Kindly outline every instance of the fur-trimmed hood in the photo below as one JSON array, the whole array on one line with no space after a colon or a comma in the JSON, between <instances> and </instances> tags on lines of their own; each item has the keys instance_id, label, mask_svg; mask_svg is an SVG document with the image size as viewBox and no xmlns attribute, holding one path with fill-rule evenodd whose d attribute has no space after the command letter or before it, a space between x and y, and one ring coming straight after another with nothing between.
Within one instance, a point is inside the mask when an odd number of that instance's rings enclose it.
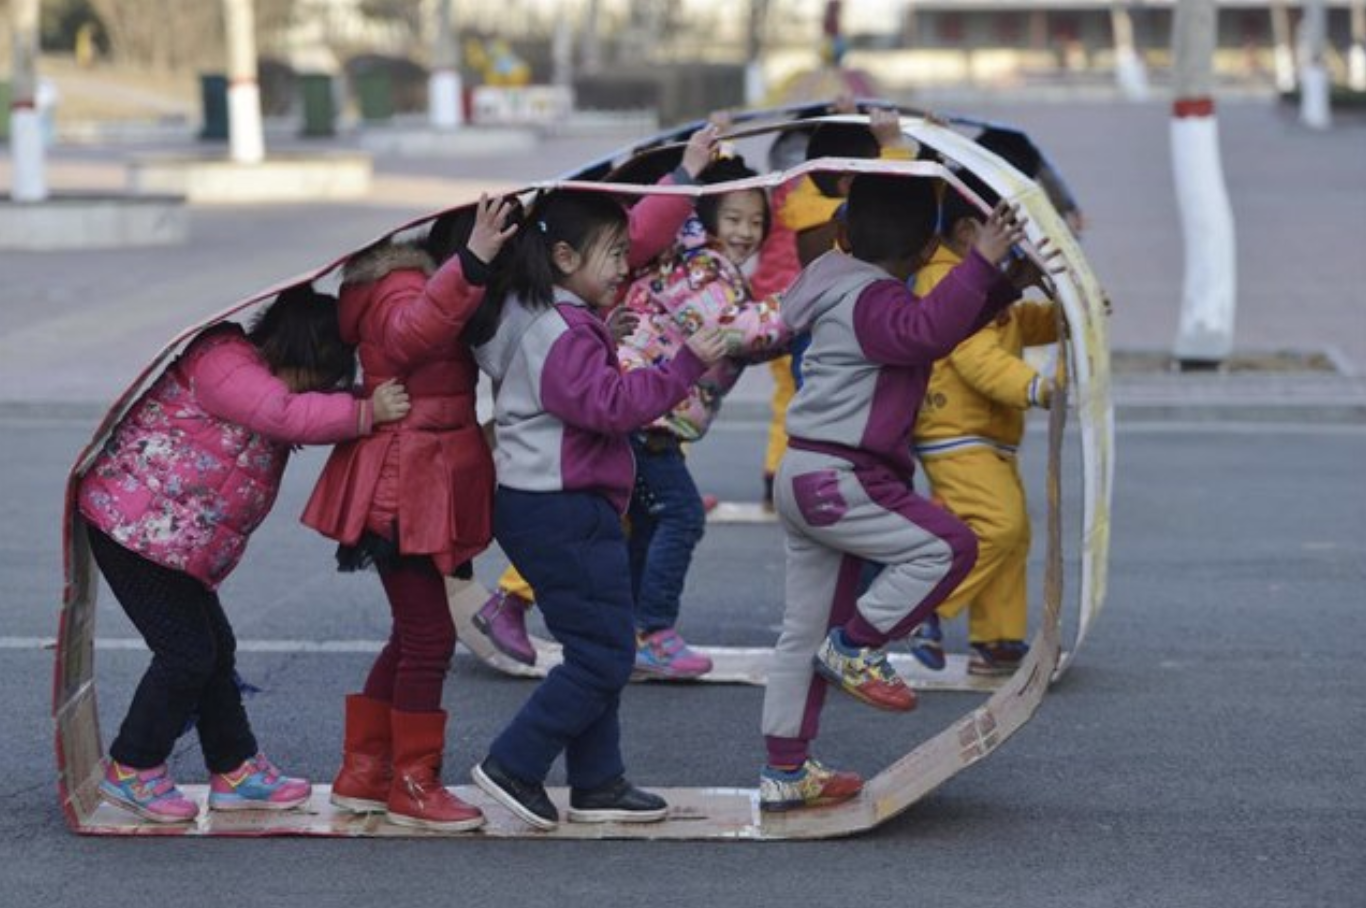
<instances>
[{"instance_id":1,"label":"fur-trimmed hood","mask_svg":"<svg viewBox=\"0 0 1366 908\"><path fill-rule=\"evenodd\" d=\"M364 251L350 258L342 268L342 285L373 283L395 271L418 270L428 277L435 272L436 266L431 256L416 242L399 243L387 242Z\"/></svg>"}]
</instances>

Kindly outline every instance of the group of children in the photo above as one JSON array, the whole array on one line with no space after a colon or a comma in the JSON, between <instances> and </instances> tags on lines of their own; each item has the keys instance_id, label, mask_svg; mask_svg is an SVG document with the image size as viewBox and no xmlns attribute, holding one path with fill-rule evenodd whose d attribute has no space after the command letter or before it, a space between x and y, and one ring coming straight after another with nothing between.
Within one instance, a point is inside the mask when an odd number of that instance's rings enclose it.
<instances>
[{"instance_id":1,"label":"group of children","mask_svg":"<svg viewBox=\"0 0 1366 908\"><path fill-rule=\"evenodd\" d=\"M525 597L499 591L475 622L514 658L533 661L522 604L534 600L565 655L491 744L471 776L490 797L536 829L554 829L560 816L543 783L563 753L571 822L654 822L667 815L665 800L629 782L620 750L619 696L635 670L686 678L711 668L675 631L683 585L705 516L682 446L700 440L744 364L783 355L794 334L810 337L785 425L788 450L773 474L773 502L787 537L787 606L765 696L762 726L769 757L760 775L760 806L777 811L850 799L863 787L857 775L827 769L809 755L827 683L883 709L911 710L916 697L886 661L885 647L971 601L995 603L972 631L999 669L1022 657L1028 523L1012 458L1019 420L962 431L944 412L967 403L992 367L960 353L991 325L1004 351L1044 337L1044 315L1015 318L1007 307L1040 273L1010 254L1024 236L1013 206L936 231L955 194L934 181L867 174L790 190L794 211L810 191L835 200L817 224L779 216L812 259L779 298L756 295L745 273L776 220L761 189L728 192L691 199L649 194L628 210L607 193L549 191L523 211L512 200L483 200L457 218L437 220L422 244L380 243L350 260L337 299L300 287L281 294L250 330L224 325L201 334L132 409L81 481L79 501L98 566L154 654L110 752L100 794L154 822L187 822L198 814L165 769L175 739L193 715L210 774L209 809L290 809L311 797L310 783L283 775L256 747L235 680L232 631L215 593L274 500L292 444L336 444L304 512L303 522L337 542L340 568L375 567L392 611L392 632L359 692L346 697L342 767L332 785L331 803L348 812L383 812L392 823L452 831L478 828L484 815L441 784L447 719L441 692L456 641L443 577L471 575L471 562L495 537L527 585ZM729 181L752 174L738 159L717 156L718 131L709 125L691 138L668 182ZM869 152L910 157L892 114L875 112L870 129L840 127ZM994 376L1009 408L1048 404L1049 384L1014 367ZM914 493L911 440L922 397L952 367L915 440L943 506ZM494 450L475 419L474 394L480 370L495 383ZM985 538L993 506L1016 508L1024 529ZM931 661L938 637L920 629L915 651ZM850 154L836 138L823 151L819 128L812 156ZM861 596L858 579L868 562L884 568Z\"/></svg>"}]
</instances>

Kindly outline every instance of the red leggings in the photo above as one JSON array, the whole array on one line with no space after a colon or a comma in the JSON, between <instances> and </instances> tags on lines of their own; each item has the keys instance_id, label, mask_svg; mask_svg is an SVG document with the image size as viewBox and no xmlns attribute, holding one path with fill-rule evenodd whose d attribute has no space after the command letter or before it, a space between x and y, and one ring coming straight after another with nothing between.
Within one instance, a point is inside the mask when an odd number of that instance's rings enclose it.
<instances>
[{"instance_id":1,"label":"red leggings","mask_svg":"<svg viewBox=\"0 0 1366 908\"><path fill-rule=\"evenodd\" d=\"M443 578L430 559L425 557L402 557L394 567L381 571L381 579L392 611L393 625L390 638L372 666L364 688L364 696L390 703L394 709L409 712L432 712L440 709L443 683L456 644L456 633L446 594Z\"/></svg>"}]
</instances>

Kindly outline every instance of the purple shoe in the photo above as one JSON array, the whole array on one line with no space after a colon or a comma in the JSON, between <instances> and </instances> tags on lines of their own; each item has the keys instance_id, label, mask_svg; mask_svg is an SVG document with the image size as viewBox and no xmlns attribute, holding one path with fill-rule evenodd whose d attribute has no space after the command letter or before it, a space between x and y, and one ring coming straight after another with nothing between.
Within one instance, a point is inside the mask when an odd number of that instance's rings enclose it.
<instances>
[{"instance_id":1,"label":"purple shoe","mask_svg":"<svg viewBox=\"0 0 1366 908\"><path fill-rule=\"evenodd\" d=\"M536 651L528 636L525 623L525 617L532 604L518 595L498 589L484 604L473 618L473 625L486 636L497 650L517 662L530 666L536 663Z\"/></svg>"},{"instance_id":2,"label":"purple shoe","mask_svg":"<svg viewBox=\"0 0 1366 908\"><path fill-rule=\"evenodd\" d=\"M699 677L712 670L713 664L710 658L691 649L672 627L645 634L637 634L637 651L635 661L635 671L654 677L674 679L690 679Z\"/></svg>"}]
</instances>

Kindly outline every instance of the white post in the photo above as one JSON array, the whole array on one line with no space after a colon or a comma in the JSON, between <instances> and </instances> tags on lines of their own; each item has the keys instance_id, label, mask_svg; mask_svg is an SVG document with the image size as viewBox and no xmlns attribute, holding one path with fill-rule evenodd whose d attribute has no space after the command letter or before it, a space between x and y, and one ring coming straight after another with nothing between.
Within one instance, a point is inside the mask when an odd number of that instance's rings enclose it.
<instances>
[{"instance_id":1,"label":"white post","mask_svg":"<svg viewBox=\"0 0 1366 908\"><path fill-rule=\"evenodd\" d=\"M598 32L599 20L599 0L587 0L584 16L581 39L581 67L584 73L590 75L600 74L602 67L602 58L600 36Z\"/></svg>"},{"instance_id":2,"label":"white post","mask_svg":"<svg viewBox=\"0 0 1366 908\"><path fill-rule=\"evenodd\" d=\"M1366 93L1366 0L1352 0L1350 15L1351 19L1351 44L1348 61L1348 87L1354 91Z\"/></svg>"},{"instance_id":3,"label":"white post","mask_svg":"<svg viewBox=\"0 0 1366 908\"><path fill-rule=\"evenodd\" d=\"M1294 91L1296 84L1295 64L1288 7L1283 0L1272 0L1270 11L1272 26L1273 50L1276 89L1281 94L1288 94Z\"/></svg>"},{"instance_id":4,"label":"white post","mask_svg":"<svg viewBox=\"0 0 1366 908\"><path fill-rule=\"evenodd\" d=\"M10 148L12 163L12 200L19 202L39 202L48 197L45 169L45 154L42 122L36 106L37 64L39 45L39 0L11 0L13 7L13 48L12 95L10 107Z\"/></svg>"},{"instance_id":5,"label":"white post","mask_svg":"<svg viewBox=\"0 0 1366 908\"><path fill-rule=\"evenodd\" d=\"M1180 322L1173 355L1183 369L1215 368L1232 353L1236 300L1236 258L1233 219L1222 170L1218 131L1212 95L1212 66L1216 35L1217 13L1214 0L1178 0L1173 27L1175 94L1171 132L1173 171L1185 253Z\"/></svg>"},{"instance_id":6,"label":"white post","mask_svg":"<svg viewBox=\"0 0 1366 908\"><path fill-rule=\"evenodd\" d=\"M453 0L437 0L437 19L433 37L433 65L429 81L429 123L436 130L455 130L464 123L463 108L463 87L459 67L459 50L454 30Z\"/></svg>"},{"instance_id":7,"label":"white post","mask_svg":"<svg viewBox=\"0 0 1366 908\"><path fill-rule=\"evenodd\" d=\"M552 42L552 83L557 86L568 87L572 85L573 77L573 36L571 23L568 17L562 15L557 17Z\"/></svg>"},{"instance_id":8,"label":"white post","mask_svg":"<svg viewBox=\"0 0 1366 908\"><path fill-rule=\"evenodd\" d=\"M1115 68L1118 85L1125 98L1135 101L1145 100L1150 92L1145 64L1136 49L1131 15L1126 0L1118 0L1111 6L1111 19L1115 50Z\"/></svg>"},{"instance_id":9,"label":"white post","mask_svg":"<svg viewBox=\"0 0 1366 908\"><path fill-rule=\"evenodd\" d=\"M1301 120L1305 126L1317 130L1329 129L1332 124L1330 97L1331 86L1329 74L1324 62L1326 37L1327 13L1324 0L1306 0L1303 17L1300 27L1300 48Z\"/></svg>"},{"instance_id":10,"label":"white post","mask_svg":"<svg viewBox=\"0 0 1366 908\"><path fill-rule=\"evenodd\" d=\"M223 0L227 43L228 81L229 155L233 162L245 164L261 163L265 156L264 139L257 72L257 60L253 0Z\"/></svg>"},{"instance_id":11,"label":"white post","mask_svg":"<svg viewBox=\"0 0 1366 908\"><path fill-rule=\"evenodd\" d=\"M746 104L751 107L756 107L762 104L767 95L767 87L762 59L764 47L764 32L767 15L768 0L750 0L747 40L747 61L745 73L745 94Z\"/></svg>"}]
</instances>

